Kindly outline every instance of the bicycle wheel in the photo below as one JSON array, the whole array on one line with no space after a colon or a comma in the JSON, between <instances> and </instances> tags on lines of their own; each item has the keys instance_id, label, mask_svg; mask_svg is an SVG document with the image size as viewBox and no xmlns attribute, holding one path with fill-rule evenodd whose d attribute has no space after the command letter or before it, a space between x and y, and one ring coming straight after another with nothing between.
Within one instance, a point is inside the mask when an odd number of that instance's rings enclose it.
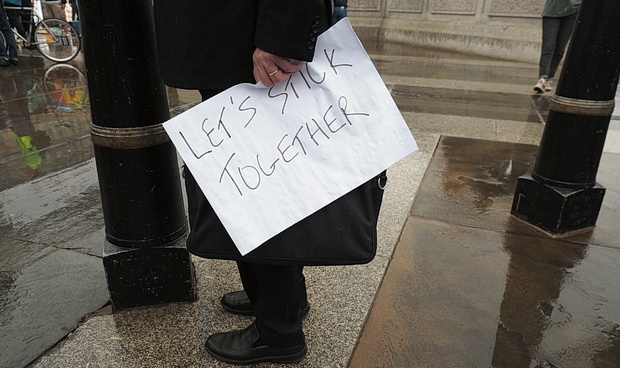
<instances>
[{"instance_id":1,"label":"bicycle wheel","mask_svg":"<svg viewBox=\"0 0 620 368\"><path fill-rule=\"evenodd\" d=\"M66 62L71 60L77 56L81 48L81 40L75 29L67 22L63 20L54 18L48 18L39 22L35 28L35 44L39 52L45 57L52 61L59 62Z\"/></svg>"}]
</instances>

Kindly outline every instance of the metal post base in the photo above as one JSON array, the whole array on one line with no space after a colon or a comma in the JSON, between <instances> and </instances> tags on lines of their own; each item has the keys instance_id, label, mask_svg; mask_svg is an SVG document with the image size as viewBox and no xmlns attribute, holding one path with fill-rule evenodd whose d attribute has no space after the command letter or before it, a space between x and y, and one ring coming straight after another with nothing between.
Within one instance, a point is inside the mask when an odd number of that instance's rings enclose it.
<instances>
[{"instance_id":1,"label":"metal post base","mask_svg":"<svg viewBox=\"0 0 620 368\"><path fill-rule=\"evenodd\" d=\"M597 183L593 187L584 189L575 189L555 187L536 181L531 175L527 174L519 177L511 211L513 216L540 229L554 237L568 236L581 231L585 231L594 227L600 210L606 189Z\"/></svg>"},{"instance_id":2,"label":"metal post base","mask_svg":"<svg viewBox=\"0 0 620 368\"><path fill-rule=\"evenodd\" d=\"M121 309L173 302L191 302L196 300L196 294L194 278L194 267L188 251L185 246L186 237L183 237L172 244L160 247L132 248L119 247L106 240L104 245L103 262L114 311Z\"/></svg>"}]
</instances>

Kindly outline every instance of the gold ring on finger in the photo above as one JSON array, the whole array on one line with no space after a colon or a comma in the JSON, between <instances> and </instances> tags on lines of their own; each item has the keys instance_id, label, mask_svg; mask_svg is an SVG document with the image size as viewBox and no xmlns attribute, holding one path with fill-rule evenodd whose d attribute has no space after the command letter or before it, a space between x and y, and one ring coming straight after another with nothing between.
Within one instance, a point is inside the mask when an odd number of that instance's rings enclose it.
<instances>
[{"instance_id":1,"label":"gold ring on finger","mask_svg":"<svg viewBox=\"0 0 620 368\"><path fill-rule=\"evenodd\" d=\"M267 74L270 76L270 77L276 74L281 70L279 68L274 71L270 73Z\"/></svg>"}]
</instances>

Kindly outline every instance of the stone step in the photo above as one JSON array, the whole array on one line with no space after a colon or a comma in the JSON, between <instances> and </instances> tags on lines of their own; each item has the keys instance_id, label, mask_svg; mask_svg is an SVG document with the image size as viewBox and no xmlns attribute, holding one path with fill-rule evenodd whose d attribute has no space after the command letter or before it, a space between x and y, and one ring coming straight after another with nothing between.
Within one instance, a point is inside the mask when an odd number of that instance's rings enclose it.
<instances>
[{"instance_id":1,"label":"stone step","mask_svg":"<svg viewBox=\"0 0 620 368\"><path fill-rule=\"evenodd\" d=\"M502 60L537 63L540 54L541 32L540 20L536 19L523 23L495 22L482 23L462 20L447 21L427 20L412 20L389 18L369 18L357 17L351 18L351 22L360 38L373 39L380 41L396 42L416 46L421 46L456 51L471 55L479 55Z\"/></svg>"}]
</instances>

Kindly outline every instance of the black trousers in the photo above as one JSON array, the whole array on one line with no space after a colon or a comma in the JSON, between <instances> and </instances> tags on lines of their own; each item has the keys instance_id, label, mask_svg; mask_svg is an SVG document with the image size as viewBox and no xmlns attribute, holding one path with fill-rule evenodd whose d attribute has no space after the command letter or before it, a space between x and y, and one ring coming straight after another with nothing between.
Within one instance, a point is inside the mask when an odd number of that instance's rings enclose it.
<instances>
[{"instance_id":1,"label":"black trousers","mask_svg":"<svg viewBox=\"0 0 620 368\"><path fill-rule=\"evenodd\" d=\"M299 345L305 341L302 329L302 320L299 315L300 310L307 305L307 298L303 266L274 265L257 263L237 262L240 275L243 286L254 308L256 319L255 323L260 335L261 340L268 345L282 347Z\"/></svg>"},{"instance_id":2,"label":"black trousers","mask_svg":"<svg viewBox=\"0 0 620 368\"><path fill-rule=\"evenodd\" d=\"M568 43L572 34L577 15L576 13L566 17L543 17L542 22L542 41L541 54L539 64L539 78L554 78L558 67L564 55Z\"/></svg>"}]
</instances>

